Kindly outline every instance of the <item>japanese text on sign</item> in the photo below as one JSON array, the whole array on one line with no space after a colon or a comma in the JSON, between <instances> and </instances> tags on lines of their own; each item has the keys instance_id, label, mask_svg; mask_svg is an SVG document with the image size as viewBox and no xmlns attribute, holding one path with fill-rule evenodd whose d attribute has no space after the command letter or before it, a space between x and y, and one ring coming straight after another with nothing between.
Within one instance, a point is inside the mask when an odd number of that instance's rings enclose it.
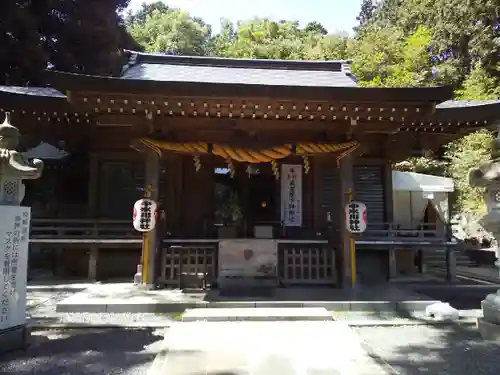
<instances>
[{"instance_id":1,"label":"japanese text on sign","mask_svg":"<svg viewBox=\"0 0 500 375\"><path fill-rule=\"evenodd\" d=\"M0 280L0 330L25 324L26 320L26 283L30 217L30 211L29 207L10 206L0 206L0 258L2 262L1 269L2 274Z\"/></svg>"},{"instance_id":2,"label":"japanese text on sign","mask_svg":"<svg viewBox=\"0 0 500 375\"><path fill-rule=\"evenodd\" d=\"M361 202L352 201L346 205L345 210L345 219L347 230L352 233L361 233L366 230L367 222L367 214L366 205Z\"/></svg>"},{"instance_id":3,"label":"japanese text on sign","mask_svg":"<svg viewBox=\"0 0 500 375\"><path fill-rule=\"evenodd\" d=\"M281 190L282 197L281 218L284 226L302 226L302 165L291 165L283 164L282 167L282 192Z\"/></svg>"},{"instance_id":4,"label":"japanese text on sign","mask_svg":"<svg viewBox=\"0 0 500 375\"><path fill-rule=\"evenodd\" d=\"M9 286L10 277L11 255L13 245L12 236L12 231L8 231L4 233L3 245L4 249L3 264L2 275L3 273L3 287L1 292L0 309L0 323L6 322L8 320L9 308L10 284Z\"/></svg>"}]
</instances>

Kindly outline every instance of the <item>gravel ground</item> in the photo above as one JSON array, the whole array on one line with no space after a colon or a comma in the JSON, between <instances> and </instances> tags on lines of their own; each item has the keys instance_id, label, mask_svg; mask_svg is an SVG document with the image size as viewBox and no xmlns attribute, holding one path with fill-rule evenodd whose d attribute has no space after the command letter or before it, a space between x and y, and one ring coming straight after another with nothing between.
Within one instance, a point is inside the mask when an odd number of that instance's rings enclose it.
<instances>
[{"instance_id":1,"label":"gravel ground","mask_svg":"<svg viewBox=\"0 0 500 375\"><path fill-rule=\"evenodd\" d=\"M141 330L109 329L101 330L91 329L83 330L47 331L34 332L32 336L32 345L25 351L18 351L5 354L0 357L0 375L21 375L25 374L34 375L100 375L104 374L115 375L146 375L156 355L160 350L165 331L147 329Z\"/></svg>"},{"instance_id":2,"label":"gravel ground","mask_svg":"<svg viewBox=\"0 0 500 375\"><path fill-rule=\"evenodd\" d=\"M422 322L433 322L434 320L426 316L424 311L419 311L406 313L397 311L389 312L384 311L380 312L364 311L350 311L344 312L333 311L333 318L338 321L368 323L371 321L382 322L390 322L396 324ZM478 316L482 316L482 310L478 309L473 309L469 310L460 310L460 318L458 322L475 322Z\"/></svg>"},{"instance_id":3,"label":"gravel ground","mask_svg":"<svg viewBox=\"0 0 500 375\"><path fill-rule=\"evenodd\" d=\"M500 375L500 344L483 341L476 329L461 327L406 326L402 327L372 327L354 328L366 345L372 355L388 363L394 369L396 374L405 375L423 374L436 375Z\"/></svg>"},{"instance_id":4,"label":"gravel ground","mask_svg":"<svg viewBox=\"0 0 500 375\"><path fill-rule=\"evenodd\" d=\"M140 313L56 313L50 316L31 316L29 320L30 325L33 326L48 324L72 324L76 325L81 324L124 326L137 326L142 325L146 327L166 327L170 325L175 321L172 317L168 315L144 313L138 314Z\"/></svg>"},{"instance_id":5,"label":"gravel ground","mask_svg":"<svg viewBox=\"0 0 500 375\"><path fill-rule=\"evenodd\" d=\"M494 293L498 290L497 286L482 285L474 286L457 285L459 286L437 287L437 288L423 286L413 289L417 292L425 295L433 299L450 303L454 308L461 309L481 309L481 302L487 294Z\"/></svg>"}]
</instances>

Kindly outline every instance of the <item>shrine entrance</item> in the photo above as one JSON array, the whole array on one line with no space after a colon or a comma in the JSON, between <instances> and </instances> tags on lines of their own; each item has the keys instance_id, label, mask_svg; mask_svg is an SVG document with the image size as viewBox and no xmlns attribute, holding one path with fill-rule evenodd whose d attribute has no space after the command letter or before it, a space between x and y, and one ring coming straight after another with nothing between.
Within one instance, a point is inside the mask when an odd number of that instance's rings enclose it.
<instances>
[{"instance_id":1,"label":"shrine entrance","mask_svg":"<svg viewBox=\"0 0 500 375\"><path fill-rule=\"evenodd\" d=\"M270 169L266 170L268 166L253 165L248 167L246 173L236 174L232 177L229 170L224 168L216 168L214 174L215 190L215 212L216 224L219 228L219 237L233 238L237 237L246 238L258 237L262 236L271 238L279 233L272 233L280 228L279 215L279 186ZM266 227L269 229L259 231L256 227Z\"/></svg>"}]
</instances>

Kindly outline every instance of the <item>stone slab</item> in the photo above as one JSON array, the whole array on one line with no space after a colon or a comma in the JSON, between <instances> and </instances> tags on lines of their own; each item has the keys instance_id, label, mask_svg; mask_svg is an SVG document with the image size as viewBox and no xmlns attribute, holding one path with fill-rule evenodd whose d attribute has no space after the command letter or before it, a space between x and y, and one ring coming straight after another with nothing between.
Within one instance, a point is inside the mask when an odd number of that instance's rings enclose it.
<instances>
[{"instance_id":1,"label":"stone slab","mask_svg":"<svg viewBox=\"0 0 500 375\"><path fill-rule=\"evenodd\" d=\"M428 305L438 302L427 297L392 287L371 289L352 295L342 290L314 288L286 288L277 292L275 298L269 299L245 299L241 298L225 299L219 298L216 290L202 293L184 293L179 290L157 290L149 291L141 290L129 284L101 284L90 287L84 291L76 293L64 300L57 303L56 311L67 313L170 313L183 312L187 309L202 308L278 308L322 307L328 310L345 311L424 311Z\"/></svg>"},{"instance_id":2,"label":"stone slab","mask_svg":"<svg viewBox=\"0 0 500 375\"><path fill-rule=\"evenodd\" d=\"M304 308L292 308L288 307L286 308L212 308L190 309L185 312L182 319L185 322L204 321L213 322L236 321L325 321L333 320L331 312L322 307Z\"/></svg>"},{"instance_id":3,"label":"stone slab","mask_svg":"<svg viewBox=\"0 0 500 375\"><path fill-rule=\"evenodd\" d=\"M252 375L384 375L391 374L389 367L376 361L368 355L355 332L344 323L331 321L327 322L197 322L181 323L171 327L161 347L162 351L156 358L150 370L149 375L167 374L172 375L211 374Z\"/></svg>"},{"instance_id":4,"label":"stone slab","mask_svg":"<svg viewBox=\"0 0 500 375\"><path fill-rule=\"evenodd\" d=\"M29 331L26 325L23 325L0 331L0 353L5 352L21 349L23 349L28 345L29 335Z\"/></svg>"},{"instance_id":5,"label":"stone slab","mask_svg":"<svg viewBox=\"0 0 500 375\"><path fill-rule=\"evenodd\" d=\"M479 317L477 320L477 326L482 338L485 340L489 341L493 341L500 342L500 325L488 322L483 318Z\"/></svg>"},{"instance_id":6,"label":"stone slab","mask_svg":"<svg viewBox=\"0 0 500 375\"><path fill-rule=\"evenodd\" d=\"M489 322L493 324L500 325L500 293L492 293L487 295L481 304L485 321Z\"/></svg>"}]
</instances>

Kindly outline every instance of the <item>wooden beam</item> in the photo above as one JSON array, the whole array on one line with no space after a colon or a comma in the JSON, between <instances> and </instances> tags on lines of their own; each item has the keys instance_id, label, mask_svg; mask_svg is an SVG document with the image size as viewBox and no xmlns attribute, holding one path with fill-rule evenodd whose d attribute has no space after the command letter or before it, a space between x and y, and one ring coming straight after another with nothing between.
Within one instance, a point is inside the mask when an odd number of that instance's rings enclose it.
<instances>
[{"instance_id":1,"label":"wooden beam","mask_svg":"<svg viewBox=\"0 0 500 375\"><path fill-rule=\"evenodd\" d=\"M319 119L323 118L332 120L350 118L357 120L372 120L403 121L423 119L434 112L434 103L425 101L417 102L396 102L392 101L364 102L360 100L342 101L337 100L327 101L300 101L284 100L261 97L257 98L247 97L189 97L175 96L143 95L120 93L91 93L79 92L73 94L71 98L73 104L78 108L97 113L130 114L148 114L177 116L227 118L244 116L244 118L291 119L306 120Z\"/></svg>"}]
</instances>

